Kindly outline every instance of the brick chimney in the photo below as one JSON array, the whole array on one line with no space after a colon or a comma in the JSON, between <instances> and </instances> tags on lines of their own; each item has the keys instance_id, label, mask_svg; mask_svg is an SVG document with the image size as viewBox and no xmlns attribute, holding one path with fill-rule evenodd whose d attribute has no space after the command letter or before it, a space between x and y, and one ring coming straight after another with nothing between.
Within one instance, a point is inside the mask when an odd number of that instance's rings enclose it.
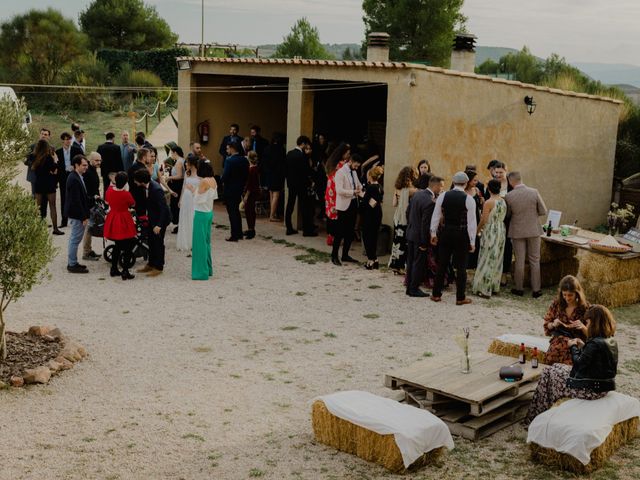
<instances>
[{"instance_id":1,"label":"brick chimney","mask_svg":"<svg viewBox=\"0 0 640 480\"><path fill-rule=\"evenodd\" d=\"M475 51L475 43L477 38L474 34L458 33L455 38L453 46L453 50L451 56L451 64L450 69L460 71L474 73L475 67L475 60L476 56Z\"/></svg>"},{"instance_id":2,"label":"brick chimney","mask_svg":"<svg viewBox=\"0 0 640 480\"><path fill-rule=\"evenodd\" d=\"M367 56L367 61L374 62L389 62L389 46L390 36L388 33L380 32L373 32L368 35Z\"/></svg>"}]
</instances>

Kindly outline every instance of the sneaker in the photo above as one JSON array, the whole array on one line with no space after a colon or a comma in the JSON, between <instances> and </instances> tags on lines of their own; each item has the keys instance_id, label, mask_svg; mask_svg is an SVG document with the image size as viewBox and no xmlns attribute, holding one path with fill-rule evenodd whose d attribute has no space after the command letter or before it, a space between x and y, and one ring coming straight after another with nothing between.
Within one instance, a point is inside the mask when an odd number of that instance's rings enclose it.
<instances>
[{"instance_id":1,"label":"sneaker","mask_svg":"<svg viewBox=\"0 0 640 480\"><path fill-rule=\"evenodd\" d=\"M92 261L97 261L101 258L99 256L95 255L95 252L93 256L90 254L83 255L82 258L83 260ZM91 253L93 253L92 251Z\"/></svg>"},{"instance_id":2,"label":"sneaker","mask_svg":"<svg viewBox=\"0 0 640 480\"><path fill-rule=\"evenodd\" d=\"M80 265L81 264L77 264L72 266L67 266L67 271L71 273L88 273L88 272L87 268Z\"/></svg>"}]
</instances>

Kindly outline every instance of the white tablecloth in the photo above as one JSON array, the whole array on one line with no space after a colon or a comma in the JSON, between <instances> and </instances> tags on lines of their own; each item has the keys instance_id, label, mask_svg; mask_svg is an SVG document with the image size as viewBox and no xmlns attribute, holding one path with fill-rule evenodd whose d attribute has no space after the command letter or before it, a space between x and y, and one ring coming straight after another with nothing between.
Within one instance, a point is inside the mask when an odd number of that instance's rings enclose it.
<instances>
[{"instance_id":1,"label":"white tablecloth","mask_svg":"<svg viewBox=\"0 0 640 480\"><path fill-rule=\"evenodd\" d=\"M629 396L616 392L609 392L604 398L596 400L588 400L572 399L537 416L530 425L528 430L527 443L533 442L543 447L571 455L585 465L589 464L591 452L605 442L614 425L640 415L640 401Z\"/></svg>"},{"instance_id":2,"label":"white tablecloth","mask_svg":"<svg viewBox=\"0 0 640 480\"><path fill-rule=\"evenodd\" d=\"M454 443L448 428L443 421L428 411L399 403L393 400L378 396L362 391L345 391L319 397L315 400L322 400L329 412L335 416L366 429L382 435L393 434L397 445L401 453L405 467L408 467L423 454L437 448L445 446L449 449L454 449Z\"/></svg>"}]
</instances>

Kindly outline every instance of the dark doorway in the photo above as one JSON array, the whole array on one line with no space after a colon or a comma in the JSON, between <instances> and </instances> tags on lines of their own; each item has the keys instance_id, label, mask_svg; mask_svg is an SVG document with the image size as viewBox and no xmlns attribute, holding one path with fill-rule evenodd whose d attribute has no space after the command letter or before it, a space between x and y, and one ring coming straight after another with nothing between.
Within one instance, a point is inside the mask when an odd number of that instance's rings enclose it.
<instances>
[{"instance_id":1,"label":"dark doorway","mask_svg":"<svg viewBox=\"0 0 640 480\"><path fill-rule=\"evenodd\" d=\"M308 80L307 81L315 91L314 98L314 121L313 130L315 134L321 133L326 135L329 140L335 142L346 141L353 145L363 144L367 139L375 144L381 152L384 152L385 137L387 116L387 85L374 83Z\"/></svg>"}]
</instances>

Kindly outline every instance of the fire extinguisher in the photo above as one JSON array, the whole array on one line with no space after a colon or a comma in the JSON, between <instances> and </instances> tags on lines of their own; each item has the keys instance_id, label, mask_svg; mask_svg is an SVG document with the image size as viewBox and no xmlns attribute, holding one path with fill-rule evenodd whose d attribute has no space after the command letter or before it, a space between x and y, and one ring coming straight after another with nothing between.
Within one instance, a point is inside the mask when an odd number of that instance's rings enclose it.
<instances>
[{"instance_id":1,"label":"fire extinguisher","mask_svg":"<svg viewBox=\"0 0 640 480\"><path fill-rule=\"evenodd\" d=\"M208 119L203 121L197 125L197 130L201 144L205 145L209 142L209 137L210 127Z\"/></svg>"}]
</instances>

